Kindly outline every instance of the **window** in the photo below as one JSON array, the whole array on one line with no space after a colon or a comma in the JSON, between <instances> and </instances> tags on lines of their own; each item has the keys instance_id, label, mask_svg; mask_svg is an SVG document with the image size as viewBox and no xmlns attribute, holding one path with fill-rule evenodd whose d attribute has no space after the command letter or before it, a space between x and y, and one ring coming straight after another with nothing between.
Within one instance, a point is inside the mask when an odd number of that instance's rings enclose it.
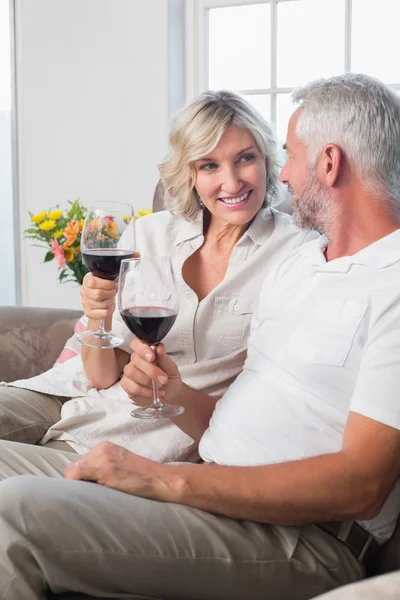
<instances>
[{"instance_id":1,"label":"window","mask_svg":"<svg viewBox=\"0 0 400 600\"><path fill-rule=\"evenodd\" d=\"M348 71L361 72L376 76L400 92L400 63L398 59L397 29L400 17L400 0L330 0L194 0L188 4L187 19L187 93L188 99L205 90L226 88L241 91L273 125L281 142L285 139L288 119L293 111L290 94L294 87L320 77L328 77Z\"/></svg>"},{"instance_id":2,"label":"window","mask_svg":"<svg viewBox=\"0 0 400 600\"><path fill-rule=\"evenodd\" d=\"M9 0L0 0L0 205L1 209L0 262L0 305L14 305L16 301L15 250L14 224L15 218L13 203L12 150L11 142L12 134L12 115L11 108L12 104L11 67L11 49L10 5Z\"/></svg>"}]
</instances>

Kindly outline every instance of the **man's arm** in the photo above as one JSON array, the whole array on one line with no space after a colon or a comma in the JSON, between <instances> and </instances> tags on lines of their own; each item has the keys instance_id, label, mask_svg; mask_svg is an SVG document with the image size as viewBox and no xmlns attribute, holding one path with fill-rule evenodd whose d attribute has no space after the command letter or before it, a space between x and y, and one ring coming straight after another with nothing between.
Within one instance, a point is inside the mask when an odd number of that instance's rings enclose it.
<instances>
[{"instance_id":1,"label":"man's arm","mask_svg":"<svg viewBox=\"0 0 400 600\"><path fill-rule=\"evenodd\" d=\"M285 525L298 525L355 518L370 519L378 514L396 481L400 476L400 435L399 431L356 413L350 413L341 450L336 453L273 465L252 467L227 467L212 465L191 465L171 466L171 474L165 473L166 480L174 481L174 485L170 486L170 496L166 493L157 499L176 502L239 519L249 519L262 522Z\"/></svg>"},{"instance_id":2,"label":"man's arm","mask_svg":"<svg viewBox=\"0 0 400 600\"><path fill-rule=\"evenodd\" d=\"M211 464L159 464L134 454L125 449L108 442L102 442L87 454L65 469L65 478L89 480L129 493L157 500L182 504L234 518L284 525L298 525L355 518L370 519L377 515L400 474L400 431L355 413L351 413L346 428L342 449L336 453L267 466L243 467L220 466Z\"/></svg>"}]
</instances>

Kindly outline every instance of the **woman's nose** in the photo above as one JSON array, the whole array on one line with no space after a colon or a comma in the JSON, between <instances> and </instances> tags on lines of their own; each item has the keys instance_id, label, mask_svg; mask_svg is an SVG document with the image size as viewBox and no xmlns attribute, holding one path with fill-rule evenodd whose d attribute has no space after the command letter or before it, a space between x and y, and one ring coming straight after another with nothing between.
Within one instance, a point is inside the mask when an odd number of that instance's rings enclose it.
<instances>
[{"instance_id":1,"label":"woman's nose","mask_svg":"<svg viewBox=\"0 0 400 600\"><path fill-rule=\"evenodd\" d=\"M242 188L243 184L235 168L228 168L223 171L223 177L221 185L221 189L226 193L232 195L237 193Z\"/></svg>"}]
</instances>

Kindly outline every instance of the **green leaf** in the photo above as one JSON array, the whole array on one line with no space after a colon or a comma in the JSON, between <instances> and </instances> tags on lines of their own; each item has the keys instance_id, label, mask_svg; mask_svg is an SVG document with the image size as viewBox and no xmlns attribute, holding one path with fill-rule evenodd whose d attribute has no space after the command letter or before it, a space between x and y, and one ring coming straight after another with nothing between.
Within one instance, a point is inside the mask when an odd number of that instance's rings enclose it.
<instances>
[{"instance_id":1,"label":"green leaf","mask_svg":"<svg viewBox=\"0 0 400 600\"><path fill-rule=\"evenodd\" d=\"M48 251L45 256L44 261L46 263L51 261L55 258L53 253L52 251Z\"/></svg>"}]
</instances>

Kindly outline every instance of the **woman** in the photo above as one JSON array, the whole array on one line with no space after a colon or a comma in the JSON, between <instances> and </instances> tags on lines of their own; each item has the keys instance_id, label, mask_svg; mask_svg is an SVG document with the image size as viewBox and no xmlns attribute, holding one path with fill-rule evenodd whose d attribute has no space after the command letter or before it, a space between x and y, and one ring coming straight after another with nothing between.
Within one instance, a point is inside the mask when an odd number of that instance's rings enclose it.
<instances>
[{"instance_id":1,"label":"woman","mask_svg":"<svg viewBox=\"0 0 400 600\"><path fill-rule=\"evenodd\" d=\"M144 217L136 222L137 247L142 256L170 255L180 295L180 310L174 326L164 340L167 351L179 368L183 380L188 386L215 398L220 397L241 371L245 358L251 318L266 270L275 267L295 248L314 237L314 233L299 230L292 223L290 217L271 208L271 203L277 196L276 144L270 126L244 98L233 92L205 92L179 113L170 133L171 154L160 167L161 177L166 190L168 211ZM115 308L116 284L88 274L81 289L82 303L90 329L96 329L102 317L107 326L122 333L125 341L121 348L104 352L82 346L82 359L85 376L75 374L75 385L71 385L71 373L67 365L64 379L60 379L60 368L49 375L13 384L33 390L77 398L63 404L60 419L52 425L40 443L45 444L52 440L65 441L79 453L84 453L103 438L158 461L187 459L196 444L172 422L160 421L138 422L129 416L130 400L118 381L124 371L124 379L135 379L135 366L131 359L132 337Z\"/></svg>"}]
</instances>

